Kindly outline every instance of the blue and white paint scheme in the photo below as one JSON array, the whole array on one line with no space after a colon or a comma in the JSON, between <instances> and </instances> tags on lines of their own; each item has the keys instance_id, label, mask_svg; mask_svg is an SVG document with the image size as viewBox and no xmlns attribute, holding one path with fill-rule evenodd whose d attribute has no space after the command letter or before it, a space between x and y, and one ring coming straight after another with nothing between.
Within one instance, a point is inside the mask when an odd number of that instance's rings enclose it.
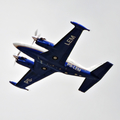
<instances>
[{"instance_id":1,"label":"blue and white paint scheme","mask_svg":"<svg viewBox=\"0 0 120 120\"><path fill-rule=\"evenodd\" d=\"M72 60L68 58L70 54L78 39L83 31L84 30L90 31L90 30L79 24L75 22L71 22L75 27L66 35L56 44L54 44L48 41L44 38L40 38L35 35L33 38L35 43L40 46L39 49L35 47L29 45L18 43L14 43L14 46L22 52L34 59L34 61L32 61L24 57L18 55L16 56L14 55L15 58L17 63L24 66L29 68L30 70L22 77L18 83L16 83L12 81L10 81L10 83L17 87L27 90L28 90L26 87L48 76L56 72L61 72L67 75L71 75L81 77L85 77L85 79L81 86L80 85L79 91L85 92L95 84L102 79L102 78L106 73L112 66L113 64L109 63L111 62L106 62L97 68L91 71L88 70L82 67L78 64ZM41 51L40 47L47 49L46 51L42 49Z\"/></svg>"}]
</instances>

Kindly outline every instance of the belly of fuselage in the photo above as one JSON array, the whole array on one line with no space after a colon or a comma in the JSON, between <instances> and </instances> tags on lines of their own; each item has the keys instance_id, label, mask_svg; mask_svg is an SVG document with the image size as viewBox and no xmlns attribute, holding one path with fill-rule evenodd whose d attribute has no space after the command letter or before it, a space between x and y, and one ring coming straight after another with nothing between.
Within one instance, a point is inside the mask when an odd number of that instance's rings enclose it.
<instances>
[{"instance_id":1,"label":"belly of fuselage","mask_svg":"<svg viewBox=\"0 0 120 120\"><path fill-rule=\"evenodd\" d=\"M75 65L71 63L66 61L65 65L63 66L59 64L55 64L53 61L53 63L50 61L42 57L41 55L44 51L37 49L35 47L27 45L21 44L14 44L15 47L24 53L36 60L41 64L44 64L45 66L55 70L57 72L61 72L68 75L72 75L76 76L85 77L90 76L90 72L86 70L76 66L77 65Z\"/></svg>"}]
</instances>

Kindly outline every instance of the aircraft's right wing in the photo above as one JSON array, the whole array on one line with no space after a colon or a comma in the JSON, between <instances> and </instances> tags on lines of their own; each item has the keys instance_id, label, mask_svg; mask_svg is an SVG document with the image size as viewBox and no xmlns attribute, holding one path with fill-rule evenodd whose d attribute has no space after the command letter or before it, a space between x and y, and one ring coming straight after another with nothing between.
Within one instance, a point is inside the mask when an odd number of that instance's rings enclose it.
<instances>
[{"instance_id":1,"label":"aircraft's right wing","mask_svg":"<svg viewBox=\"0 0 120 120\"><path fill-rule=\"evenodd\" d=\"M37 62L35 62L35 70L29 70L18 83L16 83L12 81L10 81L10 83L17 87L24 89L29 90L27 89L26 88L26 87L44 78L54 73L55 71Z\"/></svg>"}]
</instances>

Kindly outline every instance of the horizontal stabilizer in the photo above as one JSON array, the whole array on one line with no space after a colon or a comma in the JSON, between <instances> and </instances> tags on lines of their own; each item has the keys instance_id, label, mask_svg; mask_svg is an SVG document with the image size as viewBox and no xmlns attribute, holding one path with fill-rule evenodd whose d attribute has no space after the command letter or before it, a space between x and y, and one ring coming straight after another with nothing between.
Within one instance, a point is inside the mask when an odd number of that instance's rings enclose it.
<instances>
[{"instance_id":1,"label":"horizontal stabilizer","mask_svg":"<svg viewBox=\"0 0 120 120\"><path fill-rule=\"evenodd\" d=\"M92 79L86 78L82 84L79 89L79 91L84 92L85 92L95 84L100 80L98 79L99 80L95 79Z\"/></svg>"},{"instance_id":2,"label":"horizontal stabilizer","mask_svg":"<svg viewBox=\"0 0 120 120\"><path fill-rule=\"evenodd\" d=\"M86 78L82 84L79 89L80 91L85 92L95 84L99 81L101 80L101 79L107 72L112 66L114 64L112 64L108 62L105 63L91 72L91 74L93 77L93 79L89 78Z\"/></svg>"},{"instance_id":3,"label":"horizontal stabilizer","mask_svg":"<svg viewBox=\"0 0 120 120\"><path fill-rule=\"evenodd\" d=\"M108 62L105 63L91 72L91 74L98 78L99 79L101 79L113 65L112 63Z\"/></svg>"}]
</instances>

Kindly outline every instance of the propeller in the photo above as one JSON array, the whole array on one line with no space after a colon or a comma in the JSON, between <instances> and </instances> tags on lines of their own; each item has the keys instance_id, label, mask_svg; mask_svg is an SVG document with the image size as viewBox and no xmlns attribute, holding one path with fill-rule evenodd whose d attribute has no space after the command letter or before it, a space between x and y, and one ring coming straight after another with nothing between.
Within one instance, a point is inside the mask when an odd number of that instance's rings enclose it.
<instances>
[{"instance_id":1,"label":"propeller","mask_svg":"<svg viewBox=\"0 0 120 120\"><path fill-rule=\"evenodd\" d=\"M20 50L17 55L13 55L13 56L15 59L14 66L16 62L17 61L19 56L21 52Z\"/></svg>"},{"instance_id":2,"label":"propeller","mask_svg":"<svg viewBox=\"0 0 120 120\"><path fill-rule=\"evenodd\" d=\"M33 45L35 41L38 41L36 40L40 38L40 33L38 36L38 30L36 30L34 36L32 36L33 40L32 45Z\"/></svg>"}]
</instances>

